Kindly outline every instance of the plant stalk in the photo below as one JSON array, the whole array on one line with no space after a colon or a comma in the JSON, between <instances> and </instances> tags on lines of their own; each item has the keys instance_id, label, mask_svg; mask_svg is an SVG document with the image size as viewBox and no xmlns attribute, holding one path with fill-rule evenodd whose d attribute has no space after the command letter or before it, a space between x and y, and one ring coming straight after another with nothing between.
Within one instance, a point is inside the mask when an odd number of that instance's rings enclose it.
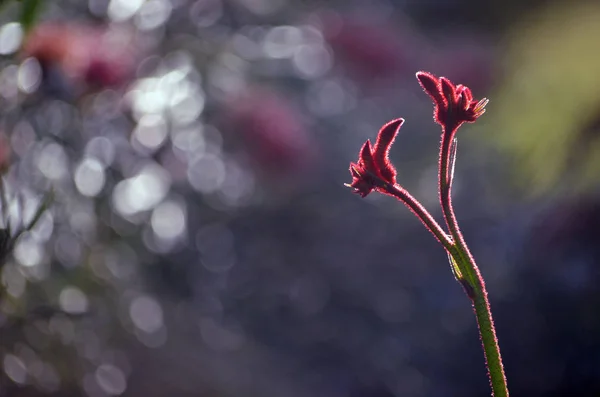
<instances>
[{"instance_id":1,"label":"plant stalk","mask_svg":"<svg viewBox=\"0 0 600 397\"><path fill-rule=\"evenodd\" d=\"M472 292L467 294L471 300L478 324L478 328L484 352L493 397L508 397L509 394L499 346L484 280L477 265L470 252L458 225L451 199L451 192L452 184L447 175L454 170L449 170L450 158L450 151L453 136L452 131L443 130L440 153L439 186L440 192L440 199L444 216L454 243L450 252L462 273L467 277L467 281L472 288Z\"/></svg>"}]
</instances>

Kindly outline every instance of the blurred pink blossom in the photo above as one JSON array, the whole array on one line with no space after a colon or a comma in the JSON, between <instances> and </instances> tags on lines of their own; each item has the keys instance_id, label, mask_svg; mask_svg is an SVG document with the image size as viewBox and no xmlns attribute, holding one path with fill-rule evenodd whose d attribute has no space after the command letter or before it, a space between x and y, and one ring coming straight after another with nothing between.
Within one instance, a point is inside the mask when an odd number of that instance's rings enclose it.
<instances>
[{"instance_id":1,"label":"blurred pink blossom","mask_svg":"<svg viewBox=\"0 0 600 397\"><path fill-rule=\"evenodd\" d=\"M250 88L227 102L227 118L232 130L239 133L245 149L261 172L273 177L294 177L310 169L317 156L317 151L316 143L304 124L299 111L289 100L280 95L262 88Z\"/></svg>"},{"instance_id":2,"label":"blurred pink blossom","mask_svg":"<svg viewBox=\"0 0 600 397\"><path fill-rule=\"evenodd\" d=\"M45 71L49 68L58 69L66 79L71 89L82 91L119 86L127 82L134 72L136 53L133 41L134 37L130 30L109 26L93 26L80 23L61 23L47 22L39 25L26 37L21 54L24 57L33 57L37 59Z\"/></svg>"},{"instance_id":3,"label":"blurred pink blossom","mask_svg":"<svg viewBox=\"0 0 600 397\"><path fill-rule=\"evenodd\" d=\"M376 19L357 17L341 17L336 14L325 15L320 18L324 35L337 56L357 78L368 81L378 78L390 78L407 73L413 69L411 59L413 58L416 45L410 43L409 41L414 34L406 34L396 29L388 23L382 23Z\"/></svg>"}]
</instances>

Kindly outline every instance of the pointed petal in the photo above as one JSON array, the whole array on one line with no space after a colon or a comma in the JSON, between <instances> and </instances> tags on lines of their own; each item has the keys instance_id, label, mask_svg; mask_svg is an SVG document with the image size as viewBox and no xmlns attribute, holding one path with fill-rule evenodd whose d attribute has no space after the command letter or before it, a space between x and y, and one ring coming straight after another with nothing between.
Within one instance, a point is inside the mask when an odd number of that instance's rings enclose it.
<instances>
[{"instance_id":1,"label":"pointed petal","mask_svg":"<svg viewBox=\"0 0 600 397\"><path fill-rule=\"evenodd\" d=\"M424 90L434 101L437 105L441 105L445 102L441 92L441 88L438 79L430 73L422 71L415 73L419 83Z\"/></svg>"},{"instance_id":2,"label":"pointed petal","mask_svg":"<svg viewBox=\"0 0 600 397\"><path fill-rule=\"evenodd\" d=\"M389 150L397 135L404 121L405 120L400 118L391 121L384 125L380 130L373 151L373 158L382 178L389 183L395 184L396 170L389 160Z\"/></svg>"},{"instance_id":3,"label":"pointed petal","mask_svg":"<svg viewBox=\"0 0 600 397\"><path fill-rule=\"evenodd\" d=\"M376 173L377 169L376 165L373 158L370 140L367 140L363 145L360 152L359 157L359 164L366 170Z\"/></svg>"},{"instance_id":4,"label":"pointed petal","mask_svg":"<svg viewBox=\"0 0 600 397\"><path fill-rule=\"evenodd\" d=\"M375 159L380 154L389 150L389 148L393 142L405 120L401 118L390 121L385 124L380 130L378 134L376 142L373 149Z\"/></svg>"},{"instance_id":5,"label":"pointed petal","mask_svg":"<svg viewBox=\"0 0 600 397\"><path fill-rule=\"evenodd\" d=\"M446 78L441 76L440 81L441 88L445 99L449 107L453 106L456 102L456 94L454 85Z\"/></svg>"},{"instance_id":6,"label":"pointed petal","mask_svg":"<svg viewBox=\"0 0 600 397\"><path fill-rule=\"evenodd\" d=\"M470 89L467 87L461 84L460 84L456 86L456 92L457 96L461 94L462 93L464 93L467 100L467 103L470 103L473 99L472 93Z\"/></svg>"}]
</instances>

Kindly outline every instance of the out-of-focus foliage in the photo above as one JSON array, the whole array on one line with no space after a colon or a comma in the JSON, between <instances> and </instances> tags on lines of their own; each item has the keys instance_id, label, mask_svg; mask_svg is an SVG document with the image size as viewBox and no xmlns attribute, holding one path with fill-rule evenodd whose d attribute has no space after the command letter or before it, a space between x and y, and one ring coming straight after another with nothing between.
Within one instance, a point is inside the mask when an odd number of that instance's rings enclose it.
<instances>
[{"instance_id":1,"label":"out-of-focus foliage","mask_svg":"<svg viewBox=\"0 0 600 397\"><path fill-rule=\"evenodd\" d=\"M512 27L507 37L502 77L498 82L493 94L495 111L490 115L488 127L483 134L514 160L513 171L517 181L531 193L543 193L552 190L564 191L570 189L587 190L596 186L600 173L600 74L600 58L593 49L600 45L600 5L596 2L558 2L530 14L517 25Z\"/></svg>"},{"instance_id":2,"label":"out-of-focus foliage","mask_svg":"<svg viewBox=\"0 0 600 397\"><path fill-rule=\"evenodd\" d=\"M20 0L21 4L21 10L19 20L25 31L29 31L31 29L39 15L43 6L43 0Z\"/></svg>"}]
</instances>

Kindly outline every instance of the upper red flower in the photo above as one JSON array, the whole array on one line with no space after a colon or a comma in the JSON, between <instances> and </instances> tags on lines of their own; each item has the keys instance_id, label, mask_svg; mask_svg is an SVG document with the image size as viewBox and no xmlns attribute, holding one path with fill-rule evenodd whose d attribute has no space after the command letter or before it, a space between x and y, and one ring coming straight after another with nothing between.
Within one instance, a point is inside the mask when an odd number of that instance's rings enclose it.
<instances>
[{"instance_id":1,"label":"upper red flower","mask_svg":"<svg viewBox=\"0 0 600 397\"><path fill-rule=\"evenodd\" d=\"M367 140L361 149L359 156L358 163L350 163L350 171L354 180L349 186L353 188L355 192L364 197L383 182L396 185L396 171L389 159L389 150L404 120L400 118L390 121L380 129L375 145L372 148L369 140Z\"/></svg>"},{"instance_id":2,"label":"upper red flower","mask_svg":"<svg viewBox=\"0 0 600 397\"><path fill-rule=\"evenodd\" d=\"M432 98L435 105L434 116L435 121L448 131L454 131L465 122L473 122L485 112L485 107L488 103L488 99L475 100L469 88L463 85L454 85L451 81L444 77L438 78L427 72L419 71L416 75L420 84L428 95Z\"/></svg>"}]
</instances>

